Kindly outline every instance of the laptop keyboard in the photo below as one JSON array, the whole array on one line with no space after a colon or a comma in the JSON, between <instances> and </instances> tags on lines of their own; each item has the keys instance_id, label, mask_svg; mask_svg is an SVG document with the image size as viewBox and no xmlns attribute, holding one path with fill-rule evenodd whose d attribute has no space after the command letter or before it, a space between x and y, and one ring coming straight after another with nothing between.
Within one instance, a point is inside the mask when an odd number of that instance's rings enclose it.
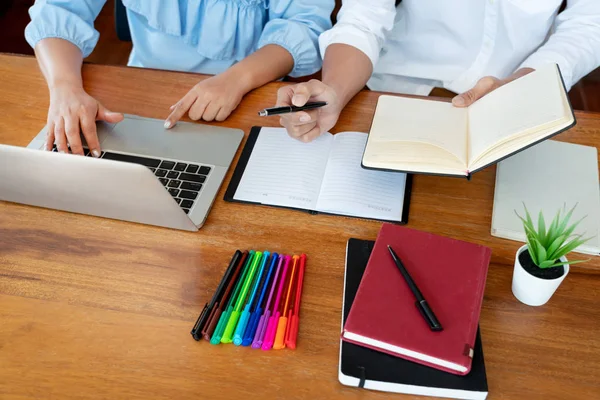
<instances>
[{"instance_id":1,"label":"laptop keyboard","mask_svg":"<svg viewBox=\"0 0 600 400\"><path fill-rule=\"evenodd\" d=\"M188 214L191 207L194 205L211 170L211 167L192 163L177 162L149 157L136 156L125 154L103 151L100 158L133 163L144 165L150 169L184 211ZM84 149L85 156L90 156L88 149ZM56 144L52 151L57 152Z\"/></svg>"}]
</instances>

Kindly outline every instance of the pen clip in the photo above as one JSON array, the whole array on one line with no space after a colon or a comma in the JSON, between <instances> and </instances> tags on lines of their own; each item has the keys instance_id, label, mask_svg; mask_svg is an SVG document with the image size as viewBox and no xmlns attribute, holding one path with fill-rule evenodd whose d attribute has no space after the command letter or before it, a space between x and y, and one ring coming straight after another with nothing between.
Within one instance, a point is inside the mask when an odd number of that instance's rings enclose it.
<instances>
[{"instance_id":1,"label":"pen clip","mask_svg":"<svg viewBox=\"0 0 600 400\"><path fill-rule=\"evenodd\" d=\"M426 321L431 331L439 332L443 330L443 328L435 316L429 308L425 299L420 301L416 301L415 304L421 314Z\"/></svg>"}]
</instances>

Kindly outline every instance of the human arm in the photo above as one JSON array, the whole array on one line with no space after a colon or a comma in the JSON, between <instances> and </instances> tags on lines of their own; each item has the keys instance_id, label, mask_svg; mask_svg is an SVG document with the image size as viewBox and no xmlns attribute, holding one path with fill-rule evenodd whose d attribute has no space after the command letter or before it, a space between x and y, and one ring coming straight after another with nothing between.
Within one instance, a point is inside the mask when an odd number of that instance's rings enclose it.
<instances>
[{"instance_id":1,"label":"human arm","mask_svg":"<svg viewBox=\"0 0 600 400\"><path fill-rule=\"evenodd\" d=\"M239 104L243 96L250 91L267 83L284 76L292 70L294 61L290 53L282 47L277 45L268 45L263 47L222 73L205 79L196 84L187 94L170 108L171 112L165 122L165 128L170 128L187 113L192 120L219 121L224 121Z\"/></svg>"},{"instance_id":2,"label":"human arm","mask_svg":"<svg viewBox=\"0 0 600 400\"><path fill-rule=\"evenodd\" d=\"M46 150L51 150L55 141L59 152L66 153L70 150L66 145L69 144L71 153L83 155L83 150L80 135L81 131L86 139L88 148L94 157L99 157L101 151L97 136L95 120L102 120L115 123L123 119L122 114L110 112L101 104L85 92L82 82L81 69L83 57L80 49L67 40L56 38L47 38L38 42L35 47L35 54L50 91L50 104L47 121L47 131Z\"/></svg>"},{"instance_id":3,"label":"human arm","mask_svg":"<svg viewBox=\"0 0 600 400\"><path fill-rule=\"evenodd\" d=\"M172 112L165 122L165 127L171 127L187 112L192 120L202 119L208 121L222 121L234 110L247 92L286 75L299 76L309 75L319 70L321 63L318 47L318 36L332 25L329 17L334 5L333 0L271 0L268 14L269 20L264 27L257 45L258 50L219 75L201 81L177 103L171 107Z\"/></svg>"},{"instance_id":4,"label":"human arm","mask_svg":"<svg viewBox=\"0 0 600 400\"><path fill-rule=\"evenodd\" d=\"M328 47L324 60L322 81L314 80L305 83L279 88L276 106L294 105L301 106L310 101L326 101L328 106L318 109L282 115L280 119L281 124L286 128L290 136L309 143L324 132L329 131L336 123L342 110L346 105L365 85L372 73L372 63L364 53L352 46L344 44L335 44Z\"/></svg>"},{"instance_id":5,"label":"human arm","mask_svg":"<svg viewBox=\"0 0 600 400\"><path fill-rule=\"evenodd\" d=\"M99 36L93 27L93 22L106 0L88 0L79 2L63 0L38 1L29 9L32 20L25 30L26 39L34 49L41 70L47 82L50 93L50 105L47 122L48 131L46 149L50 151L55 140L59 151L68 152L68 143L73 154L83 154L79 131L83 131L84 136L93 155L99 155L100 147L97 139L95 120L101 119L116 123L123 117L119 114L111 113L83 90L81 71L83 58L93 50Z\"/></svg>"},{"instance_id":6,"label":"human arm","mask_svg":"<svg viewBox=\"0 0 600 400\"><path fill-rule=\"evenodd\" d=\"M291 136L307 142L313 140L322 133L331 129L336 123L340 113L349 101L364 87L371 75L384 42L386 32L392 29L395 13L395 4L393 0L378 0L367 3L357 0L346 0L338 16L338 22L334 28L320 36L321 51L324 55L322 82L316 81L281 88L278 94L278 105L302 105L309 101L325 101L329 104L321 109L284 115L280 121Z\"/></svg>"}]
</instances>

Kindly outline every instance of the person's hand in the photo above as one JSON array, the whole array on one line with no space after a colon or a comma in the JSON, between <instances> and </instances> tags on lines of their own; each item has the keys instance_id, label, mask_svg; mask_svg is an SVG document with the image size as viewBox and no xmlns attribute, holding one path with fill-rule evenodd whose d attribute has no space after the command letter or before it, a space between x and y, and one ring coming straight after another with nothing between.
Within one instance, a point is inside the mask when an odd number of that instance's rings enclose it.
<instances>
[{"instance_id":1,"label":"person's hand","mask_svg":"<svg viewBox=\"0 0 600 400\"><path fill-rule=\"evenodd\" d=\"M170 107L171 113L167 118L165 122L165 128L169 129L175 125L188 111L189 118L195 121L202 119L208 122L215 120L218 121L224 121L239 104L245 92L239 81L225 73L205 79L198 83L181 99L177 103Z\"/></svg>"},{"instance_id":2,"label":"person's hand","mask_svg":"<svg viewBox=\"0 0 600 400\"><path fill-rule=\"evenodd\" d=\"M339 117L342 108L336 93L331 87L317 80L312 79L308 82L279 88L276 107L295 105L293 106L304 106L307 102L320 101L328 102L326 106L317 109L297 112L282 115L280 119L281 125L285 127L290 136L304 142L309 142L315 139L325 132L330 130L336 123Z\"/></svg>"},{"instance_id":3,"label":"person's hand","mask_svg":"<svg viewBox=\"0 0 600 400\"><path fill-rule=\"evenodd\" d=\"M488 76L481 78L473 88L459 95L455 96L452 100L452 104L457 107L467 107L494 90L510 82L534 71L534 69L528 68L522 68L510 76L504 79L499 79L492 76Z\"/></svg>"},{"instance_id":4,"label":"person's hand","mask_svg":"<svg viewBox=\"0 0 600 400\"><path fill-rule=\"evenodd\" d=\"M70 148L70 153L83 155L83 149L80 135L81 131L86 140L88 148L94 157L99 157L101 151L98 139L95 120L101 120L112 123L120 122L123 118L122 114L109 111L95 99L87 94L81 86L73 84L56 85L50 89L50 105L47 123L48 128L45 149L51 151L55 142L59 152L68 153Z\"/></svg>"}]
</instances>

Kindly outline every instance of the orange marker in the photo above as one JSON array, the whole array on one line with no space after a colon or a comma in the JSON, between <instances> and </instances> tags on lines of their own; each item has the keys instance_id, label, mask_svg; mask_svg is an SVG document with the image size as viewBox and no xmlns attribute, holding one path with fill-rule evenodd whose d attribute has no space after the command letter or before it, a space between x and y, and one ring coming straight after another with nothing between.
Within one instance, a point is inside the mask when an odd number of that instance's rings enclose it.
<instances>
[{"instance_id":1,"label":"orange marker","mask_svg":"<svg viewBox=\"0 0 600 400\"><path fill-rule=\"evenodd\" d=\"M292 349L296 348L297 337L299 325L300 302L305 269L306 255L302 254L300 257L300 264L298 272L298 276L295 295L295 306L290 310L290 314L286 331L285 340L286 346Z\"/></svg>"},{"instance_id":2,"label":"orange marker","mask_svg":"<svg viewBox=\"0 0 600 400\"><path fill-rule=\"evenodd\" d=\"M295 255L294 254L293 258L293 264L289 282L286 292L286 298L281 315L278 321L277 329L275 339L273 346L273 349L282 349L286 347L285 340L285 336L288 318L288 308L290 297L292 290L296 268L298 262L299 256Z\"/></svg>"}]
</instances>

